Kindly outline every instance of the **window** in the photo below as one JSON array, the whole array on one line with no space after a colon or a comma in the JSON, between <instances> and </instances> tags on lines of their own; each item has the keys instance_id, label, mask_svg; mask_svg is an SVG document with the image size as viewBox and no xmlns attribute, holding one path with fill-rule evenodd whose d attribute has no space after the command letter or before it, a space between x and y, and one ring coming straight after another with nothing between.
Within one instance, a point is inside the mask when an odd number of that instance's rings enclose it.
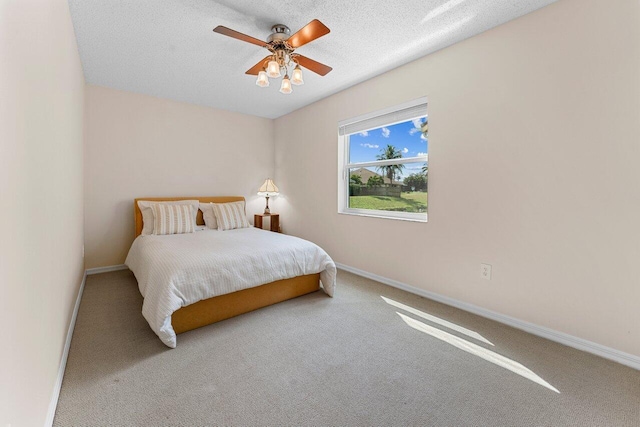
<instances>
[{"instance_id":1,"label":"window","mask_svg":"<svg viewBox=\"0 0 640 427\"><path fill-rule=\"evenodd\" d=\"M340 213L427 222L428 146L428 118L426 97L399 106L339 122L339 169L338 209Z\"/></svg>"}]
</instances>

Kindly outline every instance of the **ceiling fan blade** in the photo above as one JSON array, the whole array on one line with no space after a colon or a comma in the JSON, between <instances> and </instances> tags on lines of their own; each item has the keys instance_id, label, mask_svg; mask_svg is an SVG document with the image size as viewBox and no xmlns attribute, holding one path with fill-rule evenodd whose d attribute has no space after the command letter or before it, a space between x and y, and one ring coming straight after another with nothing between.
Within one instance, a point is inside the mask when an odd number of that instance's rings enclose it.
<instances>
[{"instance_id":1,"label":"ceiling fan blade","mask_svg":"<svg viewBox=\"0 0 640 427\"><path fill-rule=\"evenodd\" d=\"M332 68L328 66L318 62L299 54L294 54L293 56L298 63L302 66L322 76L324 76L332 70Z\"/></svg>"},{"instance_id":2,"label":"ceiling fan blade","mask_svg":"<svg viewBox=\"0 0 640 427\"><path fill-rule=\"evenodd\" d=\"M218 26L213 29L214 32L243 41L257 45L263 47L267 45L264 41L258 39L228 28L223 26Z\"/></svg>"},{"instance_id":3,"label":"ceiling fan blade","mask_svg":"<svg viewBox=\"0 0 640 427\"><path fill-rule=\"evenodd\" d=\"M315 19L309 23L293 35L287 40L288 44L295 49L308 43L329 33L331 31L323 23L316 19Z\"/></svg>"},{"instance_id":4,"label":"ceiling fan blade","mask_svg":"<svg viewBox=\"0 0 640 427\"><path fill-rule=\"evenodd\" d=\"M264 59L260 61L251 68L247 70L245 74L254 75L258 75L258 74L266 65L267 61L271 59L273 57L270 55L264 58Z\"/></svg>"}]
</instances>

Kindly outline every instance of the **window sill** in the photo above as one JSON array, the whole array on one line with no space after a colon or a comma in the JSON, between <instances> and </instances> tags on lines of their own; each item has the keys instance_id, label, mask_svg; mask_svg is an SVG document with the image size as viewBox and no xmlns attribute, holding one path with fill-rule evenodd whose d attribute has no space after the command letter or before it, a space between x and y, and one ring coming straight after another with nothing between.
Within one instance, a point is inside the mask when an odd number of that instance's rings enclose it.
<instances>
[{"instance_id":1,"label":"window sill","mask_svg":"<svg viewBox=\"0 0 640 427\"><path fill-rule=\"evenodd\" d=\"M424 217L419 217L422 215L418 213L415 217L403 216L405 215L399 216L391 215L387 212L383 211L374 211L370 212L358 210L352 210L348 210L338 211L339 214L375 218L396 220L412 222L427 223L428 221L428 214L424 213Z\"/></svg>"}]
</instances>

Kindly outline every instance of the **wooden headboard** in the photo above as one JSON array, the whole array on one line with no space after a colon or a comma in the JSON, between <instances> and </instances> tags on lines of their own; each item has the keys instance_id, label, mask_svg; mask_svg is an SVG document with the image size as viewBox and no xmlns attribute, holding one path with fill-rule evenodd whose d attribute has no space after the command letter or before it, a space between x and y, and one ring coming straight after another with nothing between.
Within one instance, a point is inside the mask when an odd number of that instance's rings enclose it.
<instances>
[{"instance_id":1,"label":"wooden headboard","mask_svg":"<svg viewBox=\"0 0 640 427\"><path fill-rule=\"evenodd\" d=\"M138 198L134 199L135 238L141 234L143 227L143 223L142 214L137 202L140 201L151 201L160 202L186 200L198 200L203 203L224 203L240 201L245 201L245 198L241 196L216 196L212 197L175 197L153 198ZM204 223L202 211L198 210L196 221L198 225L203 225Z\"/></svg>"}]
</instances>

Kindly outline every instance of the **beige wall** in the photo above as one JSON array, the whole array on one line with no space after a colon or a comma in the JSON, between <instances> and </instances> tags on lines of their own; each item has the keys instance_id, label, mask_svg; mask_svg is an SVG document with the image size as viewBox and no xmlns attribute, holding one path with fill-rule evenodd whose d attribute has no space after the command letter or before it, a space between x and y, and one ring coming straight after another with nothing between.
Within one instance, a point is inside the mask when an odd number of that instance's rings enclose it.
<instances>
[{"instance_id":1,"label":"beige wall","mask_svg":"<svg viewBox=\"0 0 640 427\"><path fill-rule=\"evenodd\" d=\"M264 179L274 173L284 195L272 202L287 231L320 243L339 262L640 356L640 262L639 144L640 128L640 8L637 1L564 0L273 121L92 86L85 87L67 4L64 0L4 1L0 2L0 221L5 225L0 243L0 267L2 340L6 348L0 357L0 424L43 425L49 405L73 305L82 276L82 243L86 244L87 268L122 263L133 237L132 198L140 196L245 195L249 214L262 211L263 201L254 194ZM430 204L428 224L337 215L337 121L426 95L430 102ZM493 281L479 279L479 262L493 264ZM86 128L83 171L83 102Z\"/></svg>"},{"instance_id":2,"label":"beige wall","mask_svg":"<svg viewBox=\"0 0 640 427\"><path fill-rule=\"evenodd\" d=\"M639 1L562 0L547 7L373 79L276 120L276 180L287 196L278 202L289 232L319 243L338 262L640 356L640 198L640 42ZM428 224L337 215L337 121L427 95L429 100L430 132L429 220ZM480 279L480 262L493 264L493 280Z\"/></svg>"},{"instance_id":3,"label":"beige wall","mask_svg":"<svg viewBox=\"0 0 640 427\"><path fill-rule=\"evenodd\" d=\"M44 424L53 391L71 315L83 273L82 247L83 241L83 100L84 80L67 2L63 0L39 1L4 1L0 2L0 222L2 226L0 241L0 331L3 349L0 353L0 425L35 426Z\"/></svg>"},{"instance_id":4,"label":"beige wall","mask_svg":"<svg viewBox=\"0 0 640 427\"><path fill-rule=\"evenodd\" d=\"M122 264L134 238L133 199L137 197L239 195L247 198L247 211L250 216L263 210L265 201L255 194L265 179L273 175L274 156L273 121L266 119L94 86L87 85L86 92L85 198L86 268Z\"/></svg>"}]
</instances>

